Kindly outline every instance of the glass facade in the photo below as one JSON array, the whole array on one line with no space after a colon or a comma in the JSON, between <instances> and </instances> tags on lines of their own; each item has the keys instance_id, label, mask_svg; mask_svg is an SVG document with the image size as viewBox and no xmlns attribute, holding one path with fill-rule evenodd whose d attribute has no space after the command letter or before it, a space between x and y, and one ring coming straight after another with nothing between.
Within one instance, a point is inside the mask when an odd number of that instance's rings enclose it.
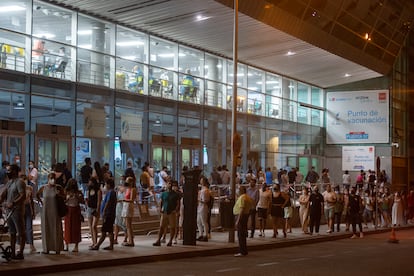
<instances>
[{"instance_id":1,"label":"glass facade","mask_svg":"<svg viewBox=\"0 0 414 276\"><path fill-rule=\"evenodd\" d=\"M138 174L145 161L150 161L157 171L166 165L173 177L178 179L182 166L201 166L208 175L215 165L230 164L231 111L233 103L233 60L224 58L76 12L39 1L20 0L0 3L0 11L8 10L8 14L0 18L1 69L0 104L2 125L2 159L19 160L24 167L30 159L46 171L56 162L67 161L74 170L82 166L85 156L101 162L109 162L116 176L121 176L128 160L132 160ZM324 91L320 88L239 63L237 79L238 87L237 100L238 131L242 136L242 158L241 171L246 171L248 167L283 167L314 163L323 152ZM6 144L17 139L14 151L5 152ZM309 105L321 108L314 110Z\"/></svg>"}]
</instances>

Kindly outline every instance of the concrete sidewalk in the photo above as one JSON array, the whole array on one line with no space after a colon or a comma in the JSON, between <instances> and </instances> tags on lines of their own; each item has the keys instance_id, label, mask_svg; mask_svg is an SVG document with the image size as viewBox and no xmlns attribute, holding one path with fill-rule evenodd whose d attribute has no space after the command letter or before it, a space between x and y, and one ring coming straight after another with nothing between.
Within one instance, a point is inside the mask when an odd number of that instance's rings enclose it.
<instances>
[{"instance_id":1,"label":"concrete sidewalk","mask_svg":"<svg viewBox=\"0 0 414 276\"><path fill-rule=\"evenodd\" d=\"M85 237L79 245L79 252L75 253L70 251L61 253L60 255L35 253L29 254L30 248L26 246L24 260L13 260L7 263L3 258L0 267L0 274L6 273L10 276L12 272L18 275L31 275L35 274L57 272L108 266L122 265L142 263L202 256L207 256L237 253L238 245L237 240L233 243L228 242L229 236L229 232L213 232L211 239L207 242L199 242L194 246L182 245L182 241L178 241L178 244L168 247L164 244L159 247L155 247L151 244L156 240L156 235L140 235L135 237L135 247L125 247L121 245L116 245L113 251L108 251L100 249L99 251L92 251L88 249L91 241ZM272 238L273 231L269 229L265 232L265 237L258 237L256 231L256 236L247 240L249 251L269 249L342 239L348 238L353 234L350 232L345 232L345 225L342 226L342 231L328 234L326 225L322 225L320 231L320 235L312 235L303 234L300 228L293 228L292 233L288 233L287 238L283 238L280 229L277 238ZM364 230L366 235L385 232L391 232L391 228L381 229L375 229L371 227ZM35 246L39 252L42 251L41 240L35 240ZM409 225L398 229L414 228L414 225ZM102 248L108 245L109 241L107 239L101 247ZM120 236L119 241L124 239ZM70 250L74 247L71 244ZM5 241L5 246L9 243Z\"/></svg>"}]
</instances>

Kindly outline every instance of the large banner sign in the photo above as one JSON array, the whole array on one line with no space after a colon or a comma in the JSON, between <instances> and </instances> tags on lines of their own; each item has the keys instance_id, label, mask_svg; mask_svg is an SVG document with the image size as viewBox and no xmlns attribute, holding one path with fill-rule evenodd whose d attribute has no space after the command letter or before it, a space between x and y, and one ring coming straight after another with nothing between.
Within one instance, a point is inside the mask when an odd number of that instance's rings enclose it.
<instances>
[{"instance_id":1,"label":"large banner sign","mask_svg":"<svg viewBox=\"0 0 414 276\"><path fill-rule=\"evenodd\" d=\"M327 99L326 126L327 132L327 144L336 144L389 143L389 90L372 90L370 91L338 92L327 92Z\"/></svg>"},{"instance_id":2,"label":"large banner sign","mask_svg":"<svg viewBox=\"0 0 414 276\"><path fill-rule=\"evenodd\" d=\"M375 146L342 146L342 170L354 171L367 170L375 170Z\"/></svg>"}]
</instances>

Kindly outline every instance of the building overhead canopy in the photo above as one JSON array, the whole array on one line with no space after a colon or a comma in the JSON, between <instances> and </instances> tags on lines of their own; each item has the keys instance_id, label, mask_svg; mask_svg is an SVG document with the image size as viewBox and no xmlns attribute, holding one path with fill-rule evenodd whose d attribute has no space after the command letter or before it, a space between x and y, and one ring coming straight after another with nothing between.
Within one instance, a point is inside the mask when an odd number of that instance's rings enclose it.
<instances>
[{"instance_id":1,"label":"building overhead canopy","mask_svg":"<svg viewBox=\"0 0 414 276\"><path fill-rule=\"evenodd\" d=\"M399 0L263 0L239 0L239 46L238 51L239 61L276 73L300 80L325 88L381 76L389 73L402 47L405 38L412 25L414 14L414 5L412 1ZM178 42L222 56L231 58L233 51L233 0L125 0L121 1L105 0L51 0L45 1L83 12L142 31Z\"/></svg>"}]
</instances>

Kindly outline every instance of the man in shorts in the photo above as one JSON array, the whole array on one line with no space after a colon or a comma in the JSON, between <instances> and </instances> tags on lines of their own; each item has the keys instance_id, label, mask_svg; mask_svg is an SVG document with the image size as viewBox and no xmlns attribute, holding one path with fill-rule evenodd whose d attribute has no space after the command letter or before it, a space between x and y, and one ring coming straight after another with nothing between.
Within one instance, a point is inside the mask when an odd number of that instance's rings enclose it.
<instances>
[{"instance_id":1,"label":"man in shorts","mask_svg":"<svg viewBox=\"0 0 414 276\"><path fill-rule=\"evenodd\" d=\"M25 233L24 214L25 206L24 206L26 194L26 184L18 176L20 169L16 163L11 165L7 166L7 176L9 180L1 196L1 202L6 199L6 211L9 216L7 221L9 228L10 239L10 243L12 251L12 259L20 260L24 259L23 253L25 245L25 239L26 235ZM16 252L16 243L18 237L20 249L17 255Z\"/></svg>"},{"instance_id":2,"label":"man in shorts","mask_svg":"<svg viewBox=\"0 0 414 276\"><path fill-rule=\"evenodd\" d=\"M166 246L172 246L172 241L175 236L176 232L177 217L177 213L180 209L180 198L179 194L172 190L172 186L170 181L166 186L167 190L161 194L161 213L160 228L158 237L157 241L152 246L161 246L161 239L164 233L168 226L170 227L170 239Z\"/></svg>"},{"instance_id":3,"label":"man in shorts","mask_svg":"<svg viewBox=\"0 0 414 276\"><path fill-rule=\"evenodd\" d=\"M324 211L326 219L328 223L328 228L327 233L331 233L333 228L333 224L334 212L335 204L337 200L337 197L335 193L332 189L330 184L326 184L326 189L323 193L324 203L325 201L324 207Z\"/></svg>"}]
</instances>

